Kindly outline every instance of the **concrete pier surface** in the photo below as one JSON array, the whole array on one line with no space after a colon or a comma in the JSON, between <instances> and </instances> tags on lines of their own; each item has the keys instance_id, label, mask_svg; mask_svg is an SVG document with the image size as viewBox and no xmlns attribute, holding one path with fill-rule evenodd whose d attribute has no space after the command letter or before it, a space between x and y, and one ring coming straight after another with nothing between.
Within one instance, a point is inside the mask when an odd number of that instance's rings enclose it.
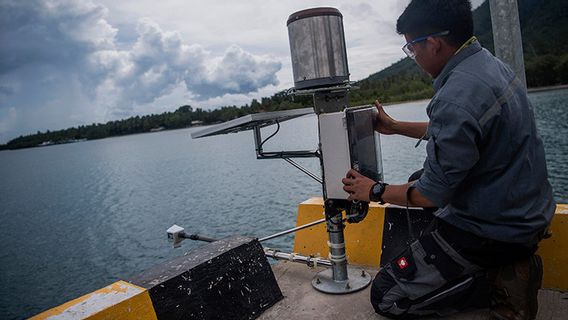
<instances>
[{"instance_id":1,"label":"concrete pier surface","mask_svg":"<svg viewBox=\"0 0 568 320\"><path fill-rule=\"evenodd\" d=\"M345 295L332 295L319 292L313 288L311 282L316 273L324 268L310 268L304 265L287 262L281 262L271 267L283 294L284 298L262 314L258 319L266 320L281 319L388 319L375 313L369 301L369 294L370 286L358 292ZM568 293L549 290L539 290L539 311L536 319L543 320L568 319ZM482 309L450 316L444 319L461 320L476 320L493 319L488 309ZM373 276L378 272L373 268L362 268ZM359 266L351 268L361 269Z\"/></svg>"}]
</instances>

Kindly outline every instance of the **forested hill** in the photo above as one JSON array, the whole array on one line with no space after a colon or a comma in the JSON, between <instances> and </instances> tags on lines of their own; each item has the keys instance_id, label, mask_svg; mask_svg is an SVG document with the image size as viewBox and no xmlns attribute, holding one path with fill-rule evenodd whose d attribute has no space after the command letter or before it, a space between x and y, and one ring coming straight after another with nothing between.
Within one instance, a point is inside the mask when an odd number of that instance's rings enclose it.
<instances>
[{"instance_id":1,"label":"forested hill","mask_svg":"<svg viewBox=\"0 0 568 320\"><path fill-rule=\"evenodd\" d=\"M230 120L247 114L259 112L291 109L311 106L311 99L306 97L292 99L282 91L272 96L253 101L245 106L227 106L209 111L186 105L178 108L174 111L155 115L138 116L106 123L75 127L63 130L42 132L16 138L4 145L0 145L0 149L14 149L69 142L85 139L96 139L113 136L147 132L159 129L172 129L188 127L194 124L210 124ZM568 84L568 0L518 0L528 86L535 87L563 84ZM352 92L350 98L352 105L367 104L378 98L385 103L430 98L433 94L430 77L419 69L413 61L407 58L399 61L385 69L357 82L360 89ZM493 41L489 4L487 1L474 11L475 33L483 46L493 51Z\"/></svg>"},{"instance_id":2,"label":"forested hill","mask_svg":"<svg viewBox=\"0 0 568 320\"><path fill-rule=\"evenodd\" d=\"M528 87L537 87L568 83L568 0L518 0L521 29L523 40L523 49ZM484 46L493 52L493 38L490 14L488 1L487 1L474 12L475 26L476 33Z\"/></svg>"},{"instance_id":3,"label":"forested hill","mask_svg":"<svg viewBox=\"0 0 568 320\"><path fill-rule=\"evenodd\" d=\"M518 0L520 22L523 41L523 49L528 87L538 87L568 84L568 0ZM431 83L431 78L422 71L416 63L409 58L405 58L357 83L362 89L351 94L351 100L353 104L359 104L368 103L378 97L382 102L396 102L431 97L433 93ZM473 13L474 21L474 33L485 48L494 53L494 46L489 2L485 1L482 5L475 9Z\"/></svg>"}]
</instances>

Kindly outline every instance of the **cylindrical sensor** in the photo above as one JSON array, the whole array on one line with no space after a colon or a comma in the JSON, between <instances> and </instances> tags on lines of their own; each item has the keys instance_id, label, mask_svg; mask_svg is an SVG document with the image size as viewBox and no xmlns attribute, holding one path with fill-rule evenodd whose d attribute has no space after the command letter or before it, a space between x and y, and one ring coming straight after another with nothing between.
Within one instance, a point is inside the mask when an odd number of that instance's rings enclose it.
<instances>
[{"instance_id":1,"label":"cylindrical sensor","mask_svg":"<svg viewBox=\"0 0 568 320\"><path fill-rule=\"evenodd\" d=\"M303 10L292 14L287 21L295 89L311 89L339 85L349 80L349 75L344 32L341 13L335 8L322 7Z\"/></svg>"}]
</instances>

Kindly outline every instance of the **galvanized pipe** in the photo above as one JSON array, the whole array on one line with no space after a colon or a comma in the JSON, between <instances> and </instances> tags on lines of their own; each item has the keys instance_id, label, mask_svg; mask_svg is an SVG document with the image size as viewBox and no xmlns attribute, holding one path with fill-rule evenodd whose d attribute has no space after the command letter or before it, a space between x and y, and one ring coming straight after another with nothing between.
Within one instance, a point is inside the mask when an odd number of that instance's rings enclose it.
<instances>
[{"instance_id":1,"label":"galvanized pipe","mask_svg":"<svg viewBox=\"0 0 568 320\"><path fill-rule=\"evenodd\" d=\"M328 200L325 207L327 219L327 229L329 236L329 240L328 245L330 254L329 258L332 263L332 276L334 281L344 281L348 280L348 275L346 255L344 236L344 225L341 212L333 206L333 200Z\"/></svg>"},{"instance_id":2,"label":"galvanized pipe","mask_svg":"<svg viewBox=\"0 0 568 320\"><path fill-rule=\"evenodd\" d=\"M280 251L268 248L264 249L266 256L274 259L288 261L305 264L311 267L321 266L326 267L332 267L333 263L329 260L320 258L301 255L293 253L280 252Z\"/></svg>"},{"instance_id":3,"label":"galvanized pipe","mask_svg":"<svg viewBox=\"0 0 568 320\"><path fill-rule=\"evenodd\" d=\"M328 268L333 266L330 260L317 257L308 256L292 253L283 252L278 250L267 248L263 248L266 256L277 260L281 260L288 261L305 264L311 267L323 266ZM182 238L194 240L198 241L211 242L217 241L218 239L208 237L195 234L188 235L184 233L181 233L180 236ZM318 220L313 222L299 227L306 228L312 225L316 225L325 221L325 219L322 219L323 221Z\"/></svg>"}]
</instances>

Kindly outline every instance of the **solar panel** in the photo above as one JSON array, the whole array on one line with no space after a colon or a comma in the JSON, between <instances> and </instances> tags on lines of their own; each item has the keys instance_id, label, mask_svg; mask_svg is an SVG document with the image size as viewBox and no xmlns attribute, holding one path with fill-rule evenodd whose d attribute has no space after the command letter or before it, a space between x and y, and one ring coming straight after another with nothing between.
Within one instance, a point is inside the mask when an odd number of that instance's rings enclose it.
<instances>
[{"instance_id":1,"label":"solar panel","mask_svg":"<svg viewBox=\"0 0 568 320\"><path fill-rule=\"evenodd\" d=\"M271 125L278 121L279 123L309 114L315 113L314 112L313 108L304 108L300 109L288 110L269 112L263 112L254 114L250 114L245 116L215 125L210 126L201 130L190 133L193 139L223 134L233 133L247 130L251 130L255 127L263 127Z\"/></svg>"}]
</instances>

